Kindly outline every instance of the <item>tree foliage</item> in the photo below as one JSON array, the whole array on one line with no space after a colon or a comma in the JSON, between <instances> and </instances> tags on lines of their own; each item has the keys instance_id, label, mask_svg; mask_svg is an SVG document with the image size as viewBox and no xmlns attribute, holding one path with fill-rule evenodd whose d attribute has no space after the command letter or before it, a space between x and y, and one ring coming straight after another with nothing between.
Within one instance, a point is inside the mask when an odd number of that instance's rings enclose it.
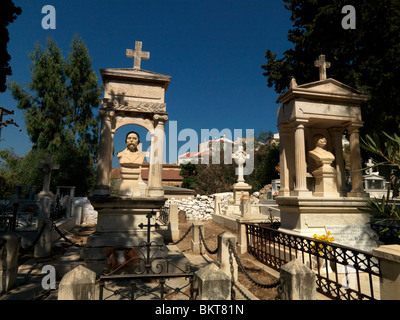
<instances>
[{"instance_id":1,"label":"tree foliage","mask_svg":"<svg viewBox=\"0 0 400 320\"><path fill-rule=\"evenodd\" d=\"M372 133L373 129L378 132L384 129L390 134L396 132L400 122L400 115L398 111L400 107L400 51L400 1L396 0L296 0L284 0L286 8L291 11L291 20L293 24L287 35L289 41L293 43L293 47L286 50L281 58L270 50L266 50L267 63L262 66L269 87L273 87L277 93L281 93L287 89L293 75L296 79L297 83L302 84L318 80L318 69L314 67L314 62L320 54L325 54L327 61L331 61L331 66L327 71L328 77L333 78L368 94L370 98L362 107L364 126L361 130L363 134ZM341 10L346 5L352 5L356 10L356 29L342 29L342 20L345 16Z\"/></svg>"},{"instance_id":2,"label":"tree foliage","mask_svg":"<svg viewBox=\"0 0 400 320\"><path fill-rule=\"evenodd\" d=\"M368 199L367 205L359 210L369 213L373 215L377 222L384 222L387 228L382 230L382 234L392 225L400 222L400 207L398 206L394 197L398 195L400 188L400 138L397 134L389 135L385 132L382 132L387 140L382 144L379 136L375 133L371 135L366 135L365 139L361 138L361 146L375 155L374 166L386 166L390 168L390 177L387 194L380 199ZM393 191L391 201L389 201L391 189ZM400 232L397 237L400 238Z\"/></svg>"},{"instance_id":3,"label":"tree foliage","mask_svg":"<svg viewBox=\"0 0 400 320\"><path fill-rule=\"evenodd\" d=\"M33 146L29 155L44 159L43 154L53 155L53 161L60 164L60 169L53 174L55 183L59 185L75 185L77 195L87 195L91 190L94 184L94 164L97 159L98 125L98 117L94 117L93 110L99 106L102 88L97 82L97 77L92 69L91 60L86 46L77 34L71 42L71 51L65 60L60 49L52 39L48 38L46 48L37 43L35 49L30 56L32 62L31 69L32 76L28 87L24 86L12 81L8 84L14 98L18 101L17 108L23 110L27 131ZM31 167L36 176L42 176L36 167ZM32 179L32 184L37 180Z\"/></svg>"},{"instance_id":4,"label":"tree foliage","mask_svg":"<svg viewBox=\"0 0 400 320\"><path fill-rule=\"evenodd\" d=\"M11 59L7 49L7 45L10 39L8 29L7 31L7 26L15 20L22 12L21 7L16 7L12 0L2 0L0 3L0 92L6 92L6 77L12 75L12 69L9 63Z\"/></svg>"},{"instance_id":5,"label":"tree foliage","mask_svg":"<svg viewBox=\"0 0 400 320\"><path fill-rule=\"evenodd\" d=\"M189 163L180 165L180 174L183 178L182 185L183 188L193 189L197 186L198 182L198 172L197 165L190 162Z\"/></svg>"},{"instance_id":6,"label":"tree foliage","mask_svg":"<svg viewBox=\"0 0 400 320\"><path fill-rule=\"evenodd\" d=\"M279 164L279 145L275 144L269 145L264 142L274 134L270 131L268 132L262 132L256 137L255 142L257 145L257 149L254 154L254 170L250 175L246 177L246 182L252 186L252 191L258 191L262 189L266 184L271 184L271 180L279 178L279 173L276 169Z\"/></svg>"}]
</instances>

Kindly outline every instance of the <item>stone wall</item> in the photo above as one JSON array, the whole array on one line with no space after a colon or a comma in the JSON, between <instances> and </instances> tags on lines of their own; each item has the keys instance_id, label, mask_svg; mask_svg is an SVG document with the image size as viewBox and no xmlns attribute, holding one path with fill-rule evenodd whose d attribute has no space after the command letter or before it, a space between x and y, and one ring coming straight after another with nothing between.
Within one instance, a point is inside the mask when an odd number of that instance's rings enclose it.
<instances>
[{"instance_id":1,"label":"stone wall","mask_svg":"<svg viewBox=\"0 0 400 320\"><path fill-rule=\"evenodd\" d=\"M91 204L88 198L84 197L76 197L74 198L73 207L73 212L78 221L76 221L77 224L86 225L93 225L97 224L97 219L98 213Z\"/></svg>"},{"instance_id":2,"label":"stone wall","mask_svg":"<svg viewBox=\"0 0 400 320\"><path fill-rule=\"evenodd\" d=\"M209 196L205 195L199 195L199 194L194 197L188 197L183 199L179 199L171 198L166 201L165 206L168 207L170 203L174 203L178 204L178 211L182 211L185 212L186 218L188 220L211 220L215 211L214 204L214 200L216 196L221 197L221 203L222 207L227 206L230 197L231 199L233 194L230 192L225 193L214 194Z\"/></svg>"}]
</instances>

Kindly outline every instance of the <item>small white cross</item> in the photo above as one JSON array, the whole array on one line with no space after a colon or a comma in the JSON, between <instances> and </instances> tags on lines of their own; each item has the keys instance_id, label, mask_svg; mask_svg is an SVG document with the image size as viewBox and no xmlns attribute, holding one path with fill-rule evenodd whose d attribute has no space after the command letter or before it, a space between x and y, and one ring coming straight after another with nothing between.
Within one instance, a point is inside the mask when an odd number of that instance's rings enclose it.
<instances>
[{"instance_id":1,"label":"small white cross","mask_svg":"<svg viewBox=\"0 0 400 320\"><path fill-rule=\"evenodd\" d=\"M134 58L134 69L140 69L141 67L141 59L149 60L150 56L150 52L148 52L142 51L142 42L138 41L136 41L135 44L135 50L130 49L126 49L126 56L129 58Z\"/></svg>"},{"instance_id":2,"label":"small white cross","mask_svg":"<svg viewBox=\"0 0 400 320\"><path fill-rule=\"evenodd\" d=\"M370 157L368 161L369 162L364 163L367 165L368 169L367 168L366 172L368 175L372 175L373 173L373 168L374 164L371 159Z\"/></svg>"},{"instance_id":3,"label":"small white cross","mask_svg":"<svg viewBox=\"0 0 400 320\"><path fill-rule=\"evenodd\" d=\"M59 164L53 164L52 162L52 158L51 156L47 156L46 158L46 162L38 165L38 169L42 170L44 172L43 189L44 192L50 192L50 185L51 171L59 169Z\"/></svg>"},{"instance_id":4,"label":"small white cross","mask_svg":"<svg viewBox=\"0 0 400 320\"><path fill-rule=\"evenodd\" d=\"M319 67L319 74L320 80L325 80L326 78L326 69L329 68L330 68L331 64L325 60L325 55L323 55L321 54L318 59L314 61L314 65L315 67Z\"/></svg>"}]
</instances>

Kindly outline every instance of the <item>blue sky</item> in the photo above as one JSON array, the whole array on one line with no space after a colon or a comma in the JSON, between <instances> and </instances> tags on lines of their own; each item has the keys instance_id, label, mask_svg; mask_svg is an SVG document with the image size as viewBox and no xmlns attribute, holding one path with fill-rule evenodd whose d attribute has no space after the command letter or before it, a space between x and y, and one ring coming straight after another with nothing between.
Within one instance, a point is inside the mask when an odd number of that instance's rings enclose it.
<instances>
[{"instance_id":1,"label":"blue sky","mask_svg":"<svg viewBox=\"0 0 400 320\"><path fill-rule=\"evenodd\" d=\"M48 0L44 1L14 0L15 5L22 7L22 13L8 28L10 35L8 50L12 58L11 63L13 74L10 78L20 83L30 83L30 61L28 54L32 52L37 41L45 46L47 37L51 36L62 50L64 57L68 55L70 43L75 33L79 34L87 46L93 61L92 65L101 83L100 68L125 68L133 66L133 60L125 56L126 48L134 49L135 41L143 41L143 51L150 51L150 60L142 60L142 69L168 75L172 77L165 99L170 122L166 124L167 162L172 162L177 155L169 152L169 123L174 122L178 133L187 128L195 130L200 141L202 129L232 130L242 129L245 136L246 129L253 129L255 133L269 130L276 132L277 93L268 87L260 65L266 63L265 52L268 48L279 55L292 46L285 36L291 27L290 12L284 8L283 1L249 0L120 0L113 1L97 0L76 1ZM0 105L15 112L14 120L19 124L22 132L13 126L4 127L1 133L0 149L13 147L18 156L22 156L30 150L31 144L26 133L22 112L16 108L17 102L11 97L10 92L0 93ZM41 12L44 5L53 5L56 10L56 30L43 29L41 23L44 16ZM147 146L144 138L146 131L140 128L127 126L118 130L115 136L115 151L121 151L125 146L123 140L127 130L138 129L146 151ZM186 141L179 141L175 153ZM113 166L118 168L118 162L114 157Z\"/></svg>"}]
</instances>

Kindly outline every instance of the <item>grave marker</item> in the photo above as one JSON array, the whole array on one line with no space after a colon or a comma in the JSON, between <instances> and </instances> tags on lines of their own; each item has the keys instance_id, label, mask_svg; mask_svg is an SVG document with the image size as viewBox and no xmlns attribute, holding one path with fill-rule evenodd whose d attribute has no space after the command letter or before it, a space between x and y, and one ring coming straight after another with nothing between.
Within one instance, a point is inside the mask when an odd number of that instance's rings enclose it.
<instances>
[{"instance_id":1,"label":"grave marker","mask_svg":"<svg viewBox=\"0 0 400 320\"><path fill-rule=\"evenodd\" d=\"M369 225L326 225L326 232L330 231L332 236L335 238L334 243L335 243L351 247L359 250L371 252L375 248L379 246L378 242L378 238L375 238L376 234Z\"/></svg>"}]
</instances>

